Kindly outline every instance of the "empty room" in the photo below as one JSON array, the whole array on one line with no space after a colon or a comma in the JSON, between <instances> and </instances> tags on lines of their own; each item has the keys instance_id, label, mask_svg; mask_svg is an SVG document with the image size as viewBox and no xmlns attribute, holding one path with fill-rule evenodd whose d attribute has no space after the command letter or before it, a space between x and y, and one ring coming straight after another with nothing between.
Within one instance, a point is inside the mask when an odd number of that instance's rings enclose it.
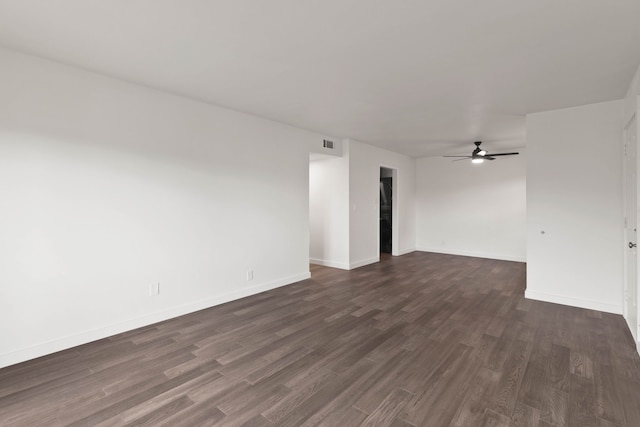
<instances>
[{"instance_id":1,"label":"empty room","mask_svg":"<svg viewBox=\"0 0 640 427\"><path fill-rule=\"evenodd\" d=\"M638 263L640 60L640 4L639 0L425 1L353 0L334 1L180 0L0 0L0 426L153 426L632 427L640 426L640 328Z\"/></svg>"}]
</instances>

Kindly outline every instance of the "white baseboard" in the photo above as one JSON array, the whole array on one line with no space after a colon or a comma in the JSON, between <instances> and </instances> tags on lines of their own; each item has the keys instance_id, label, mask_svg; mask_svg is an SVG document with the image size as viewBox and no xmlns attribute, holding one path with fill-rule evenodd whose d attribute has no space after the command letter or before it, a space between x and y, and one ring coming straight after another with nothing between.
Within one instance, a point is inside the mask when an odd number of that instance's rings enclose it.
<instances>
[{"instance_id":1,"label":"white baseboard","mask_svg":"<svg viewBox=\"0 0 640 427\"><path fill-rule=\"evenodd\" d=\"M416 251L416 249L414 248L409 248L411 249L407 249L399 250L397 254L392 254L395 256L399 256L411 253Z\"/></svg>"},{"instance_id":2,"label":"white baseboard","mask_svg":"<svg viewBox=\"0 0 640 427\"><path fill-rule=\"evenodd\" d=\"M353 269L379 262L381 258L377 257L367 259L358 261L348 264L338 262L316 259L311 257L309 262L312 264L319 265L347 270ZM394 255L395 256L399 256L414 252L415 252L415 249L405 249Z\"/></svg>"},{"instance_id":3,"label":"white baseboard","mask_svg":"<svg viewBox=\"0 0 640 427\"><path fill-rule=\"evenodd\" d=\"M509 261L522 262L526 262L526 257L513 255L504 254L500 254L485 252L464 251L445 249L441 248L421 247L416 248L417 251L438 253L481 258L502 260Z\"/></svg>"},{"instance_id":4,"label":"white baseboard","mask_svg":"<svg viewBox=\"0 0 640 427\"><path fill-rule=\"evenodd\" d=\"M174 307L158 312L148 314L122 322L64 337L0 355L0 368L5 367L43 356L101 339L183 315L263 292L310 278L310 272L305 272L254 286Z\"/></svg>"},{"instance_id":5,"label":"white baseboard","mask_svg":"<svg viewBox=\"0 0 640 427\"><path fill-rule=\"evenodd\" d=\"M380 260L379 256L372 258L358 261L350 263L349 268L349 269L353 269L361 267L367 265L379 262Z\"/></svg>"},{"instance_id":6,"label":"white baseboard","mask_svg":"<svg viewBox=\"0 0 640 427\"><path fill-rule=\"evenodd\" d=\"M335 268L347 270L349 270L349 264L345 263L323 260L312 258L308 261L312 264L318 265Z\"/></svg>"},{"instance_id":7,"label":"white baseboard","mask_svg":"<svg viewBox=\"0 0 640 427\"><path fill-rule=\"evenodd\" d=\"M582 308L622 315L623 307L620 305L611 304L577 298L558 295L535 292L536 291L525 290L525 298L535 300Z\"/></svg>"}]
</instances>

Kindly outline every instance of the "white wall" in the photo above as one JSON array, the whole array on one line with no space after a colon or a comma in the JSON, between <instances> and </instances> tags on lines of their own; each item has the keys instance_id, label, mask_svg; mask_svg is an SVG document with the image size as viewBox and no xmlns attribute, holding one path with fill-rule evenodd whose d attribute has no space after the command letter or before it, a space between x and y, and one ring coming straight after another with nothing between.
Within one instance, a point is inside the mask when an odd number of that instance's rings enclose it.
<instances>
[{"instance_id":1,"label":"white wall","mask_svg":"<svg viewBox=\"0 0 640 427\"><path fill-rule=\"evenodd\" d=\"M640 66L636 71L629 88L625 97L625 115L624 124L626 125L633 116L637 112L640 99Z\"/></svg>"},{"instance_id":2,"label":"white wall","mask_svg":"<svg viewBox=\"0 0 640 427\"><path fill-rule=\"evenodd\" d=\"M70 67L0 49L0 279L0 367L308 277L309 231L308 171L309 147L323 136L149 89ZM149 297L149 285L159 282L161 291L158 297ZM246 271L254 270L254 281L246 281Z\"/></svg>"},{"instance_id":3,"label":"white wall","mask_svg":"<svg viewBox=\"0 0 640 427\"><path fill-rule=\"evenodd\" d=\"M417 238L417 250L526 262L526 193L525 150L519 149L520 155L504 157L481 164L473 164L469 161L452 161L448 158L432 157L417 159L416 164L417 190L416 195Z\"/></svg>"},{"instance_id":4,"label":"white wall","mask_svg":"<svg viewBox=\"0 0 640 427\"><path fill-rule=\"evenodd\" d=\"M348 147L345 147L345 152L343 157L311 161L309 168L310 237L310 247L309 254L311 263L349 270L349 162Z\"/></svg>"},{"instance_id":5,"label":"white wall","mask_svg":"<svg viewBox=\"0 0 640 427\"><path fill-rule=\"evenodd\" d=\"M381 166L397 170L397 178L394 183L394 203L397 203L397 211L393 218L393 238L398 251L392 255L401 255L415 250L415 159L355 141L350 140L345 142L349 147L350 180L349 189L350 198L349 241L350 267L353 268L379 261L379 194L380 170Z\"/></svg>"},{"instance_id":6,"label":"white wall","mask_svg":"<svg viewBox=\"0 0 640 427\"><path fill-rule=\"evenodd\" d=\"M527 115L527 215L527 289L525 295L529 298L616 313L622 313L623 220L622 207L622 156L623 100Z\"/></svg>"}]
</instances>

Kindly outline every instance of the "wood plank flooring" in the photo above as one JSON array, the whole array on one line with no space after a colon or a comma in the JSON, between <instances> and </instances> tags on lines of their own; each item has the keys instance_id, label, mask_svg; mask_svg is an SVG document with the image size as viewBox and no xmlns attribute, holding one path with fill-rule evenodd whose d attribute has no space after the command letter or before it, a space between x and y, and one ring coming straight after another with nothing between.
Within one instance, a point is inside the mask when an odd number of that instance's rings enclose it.
<instances>
[{"instance_id":1,"label":"wood plank flooring","mask_svg":"<svg viewBox=\"0 0 640 427\"><path fill-rule=\"evenodd\" d=\"M640 360L621 316L523 299L526 265L519 263L416 252L350 271L313 266L311 279L0 370L0 425L5 426L372 426L414 427L475 426L640 426Z\"/></svg>"}]
</instances>

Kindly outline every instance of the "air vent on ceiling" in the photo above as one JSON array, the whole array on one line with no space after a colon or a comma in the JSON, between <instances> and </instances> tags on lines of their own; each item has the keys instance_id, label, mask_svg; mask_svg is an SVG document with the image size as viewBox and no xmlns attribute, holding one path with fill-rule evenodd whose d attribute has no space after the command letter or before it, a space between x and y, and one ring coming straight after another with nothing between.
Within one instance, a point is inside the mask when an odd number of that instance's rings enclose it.
<instances>
[{"instance_id":1,"label":"air vent on ceiling","mask_svg":"<svg viewBox=\"0 0 640 427\"><path fill-rule=\"evenodd\" d=\"M334 142L329 140L325 140L327 139L323 140L323 146L324 148L333 149L334 147Z\"/></svg>"}]
</instances>

